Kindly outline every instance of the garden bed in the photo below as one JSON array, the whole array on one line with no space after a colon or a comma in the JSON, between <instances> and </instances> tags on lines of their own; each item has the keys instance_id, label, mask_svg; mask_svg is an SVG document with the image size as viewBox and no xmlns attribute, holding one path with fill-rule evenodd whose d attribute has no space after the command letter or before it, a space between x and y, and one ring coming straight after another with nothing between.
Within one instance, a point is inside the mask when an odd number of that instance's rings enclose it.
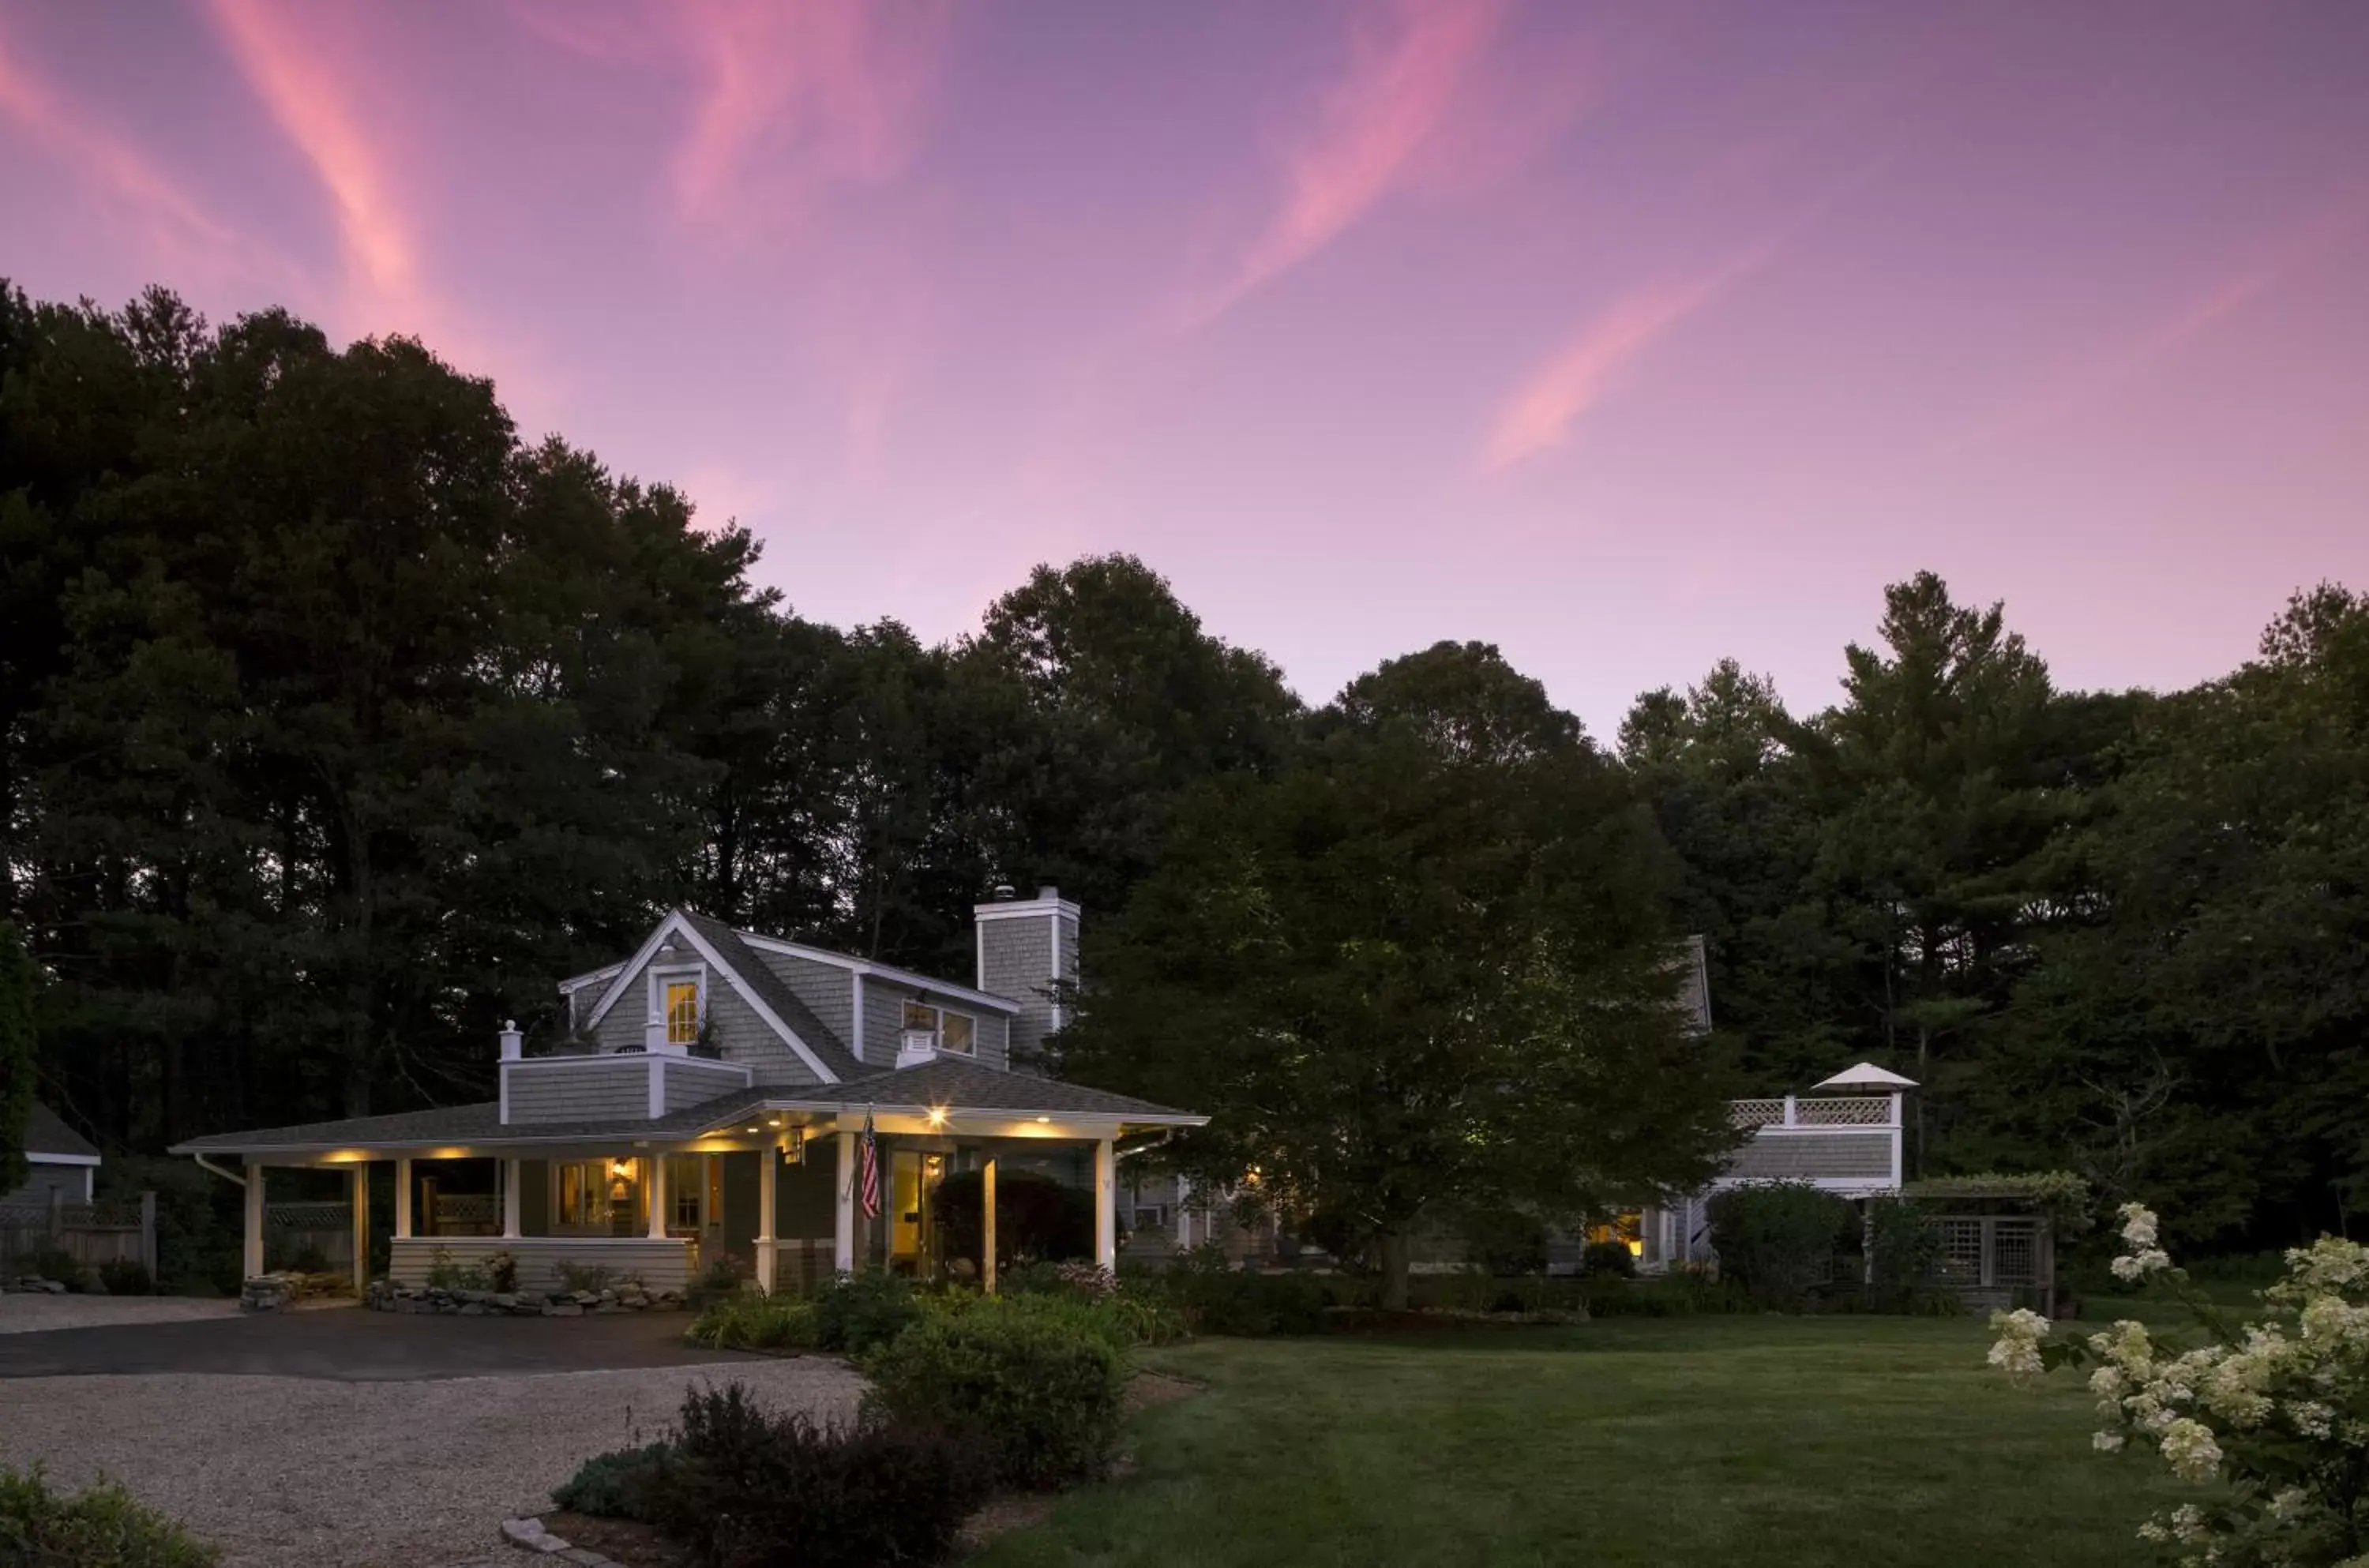
<instances>
[{"instance_id":1,"label":"garden bed","mask_svg":"<svg viewBox=\"0 0 2369 1568\"><path fill-rule=\"evenodd\" d=\"M649 1291L636 1286L606 1287L597 1290L500 1291L492 1289L406 1285L383 1279L372 1284L364 1304L373 1310L451 1315L563 1318L661 1310L681 1310L688 1304L684 1296L674 1290Z\"/></svg>"}]
</instances>

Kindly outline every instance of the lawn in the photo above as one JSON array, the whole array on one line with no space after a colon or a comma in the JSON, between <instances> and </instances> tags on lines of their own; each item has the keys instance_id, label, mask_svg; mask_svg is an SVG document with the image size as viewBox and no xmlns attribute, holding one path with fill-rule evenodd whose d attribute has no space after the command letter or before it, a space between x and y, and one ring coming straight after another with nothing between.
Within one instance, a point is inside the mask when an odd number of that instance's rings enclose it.
<instances>
[{"instance_id":1,"label":"lawn","mask_svg":"<svg viewBox=\"0 0 2369 1568\"><path fill-rule=\"evenodd\" d=\"M1134 1427L1139 1469L1127 1480L1065 1497L1047 1526L1003 1539L976 1561L980 1568L1149 1568L1547 1567L1564 1564L1793 1565L2100 1568L2154 1562L2131 1533L2144 1513L2179 1495L2142 1458L2092 1454L2089 1395L2072 1375L2018 1389L1982 1366L1987 1334L1971 1320L1768 1317L1610 1321L1575 1328L1480 1331L1417 1339L1210 1340L1144 1356L1147 1366L1207 1383L1206 1394L1147 1410Z\"/></svg>"}]
</instances>

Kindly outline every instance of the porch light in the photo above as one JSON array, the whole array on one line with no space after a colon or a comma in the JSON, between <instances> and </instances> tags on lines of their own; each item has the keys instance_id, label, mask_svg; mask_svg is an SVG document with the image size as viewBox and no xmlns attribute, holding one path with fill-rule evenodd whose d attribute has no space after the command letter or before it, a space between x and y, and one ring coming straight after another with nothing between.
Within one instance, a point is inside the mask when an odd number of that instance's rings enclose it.
<instances>
[{"instance_id":1,"label":"porch light","mask_svg":"<svg viewBox=\"0 0 2369 1568\"><path fill-rule=\"evenodd\" d=\"M934 1127L943 1126L946 1119L947 1112L944 1106L933 1106L928 1109L927 1117L929 1125Z\"/></svg>"},{"instance_id":2,"label":"porch light","mask_svg":"<svg viewBox=\"0 0 2369 1568\"><path fill-rule=\"evenodd\" d=\"M631 1174L631 1168L629 1161L620 1158L612 1161L610 1173L613 1181L624 1182L629 1179Z\"/></svg>"},{"instance_id":3,"label":"porch light","mask_svg":"<svg viewBox=\"0 0 2369 1568\"><path fill-rule=\"evenodd\" d=\"M1049 1123L1051 1117L1047 1115L1040 1114L1034 1118L1038 1124L1045 1124Z\"/></svg>"}]
</instances>

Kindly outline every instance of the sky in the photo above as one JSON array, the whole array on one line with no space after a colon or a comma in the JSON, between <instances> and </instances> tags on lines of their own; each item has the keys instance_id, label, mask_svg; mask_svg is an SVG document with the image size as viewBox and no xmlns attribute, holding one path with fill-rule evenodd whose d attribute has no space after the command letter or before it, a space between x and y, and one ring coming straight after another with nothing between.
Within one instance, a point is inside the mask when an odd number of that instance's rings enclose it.
<instances>
[{"instance_id":1,"label":"sky","mask_svg":"<svg viewBox=\"0 0 2369 1568\"><path fill-rule=\"evenodd\" d=\"M764 540L761 576L807 616L956 636L1036 563L1116 550L1141 555L1219 636L1266 651L1311 701L1383 659L1447 638L1491 641L1607 738L1639 691L1697 680L1722 656L1771 675L1797 712L1834 701L1844 643L1871 637L1884 584L1930 567L1965 601L1998 601L2066 687L2181 686L2234 668L2295 588L2369 574L2369 4L2325 3L1585 4L1579 0L484 0L483 4L0 0L0 272L36 297L118 302L161 281L215 320L281 303L344 338L409 333L497 387L527 438L555 432Z\"/></svg>"}]
</instances>

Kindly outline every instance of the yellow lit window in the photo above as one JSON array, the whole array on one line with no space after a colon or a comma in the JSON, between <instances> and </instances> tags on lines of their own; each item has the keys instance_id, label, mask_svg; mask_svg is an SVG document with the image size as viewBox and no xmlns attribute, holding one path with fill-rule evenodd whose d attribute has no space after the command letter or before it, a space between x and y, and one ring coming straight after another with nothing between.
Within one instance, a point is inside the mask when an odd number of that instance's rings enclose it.
<instances>
[{"instance_id":1,"label":"yellow lit window","mask_svg":"<svg viewBox=\"0 0 2369 1568\"><path fill-rule=\"evenodd\" d=\"M700 986L696 979L668 980L664 986L664 1009L668 1030L667 1037L670 1044L692 1044L698 1040L700 1029Z\"/></svg>"}]
</instances>

